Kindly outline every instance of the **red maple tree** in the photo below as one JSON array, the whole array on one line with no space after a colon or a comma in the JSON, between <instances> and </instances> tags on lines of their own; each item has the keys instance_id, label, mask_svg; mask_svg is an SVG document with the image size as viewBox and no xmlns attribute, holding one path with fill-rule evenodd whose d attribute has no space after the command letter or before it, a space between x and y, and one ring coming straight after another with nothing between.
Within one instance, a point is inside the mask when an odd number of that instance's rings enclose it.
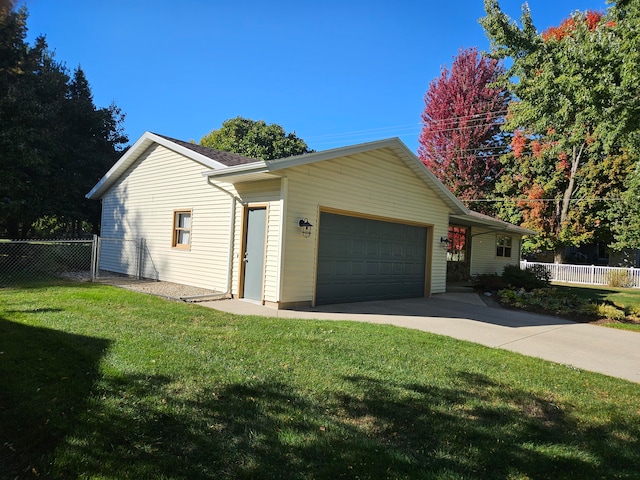
<instances>
[{"instance_id":1,"label":"red maple tree","mask_svg":"<svg viewBox=\"0 0 640 480\"><path fill-rule=\"evenodd\" d=\"M492 85L504 71L502 63L494 59L481 56L476 48L461 49L451 66L451 71L444 67L440 76L431 82L424 98L425 106L422 116L423 127L419 139L418 157L460 200L476 200L484 198L492 189L501 169L499 158L508 146L500 130L511 97L506 90ZM473 204L475 210L479 204Z\"/></svg>"}]
</instances>

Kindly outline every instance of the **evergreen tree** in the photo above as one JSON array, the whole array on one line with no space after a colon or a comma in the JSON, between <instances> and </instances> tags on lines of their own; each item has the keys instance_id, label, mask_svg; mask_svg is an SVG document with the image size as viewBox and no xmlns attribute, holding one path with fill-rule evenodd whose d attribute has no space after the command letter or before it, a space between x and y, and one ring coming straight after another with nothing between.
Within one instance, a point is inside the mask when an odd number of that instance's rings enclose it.
<instances>
[{"instance_id":1,"label":"evergreen tree","mask_svg":"<svg viewBox=\"0 0 640 480\"><path fill-rule=\"evenodd\" d=\"M78 68L71 79L63 65L55 61L43 37L38 37L32 46L25 41L27 32L27 12L24 7L16 11L10 1L9 7L0 8L0 164L3 174L0 178L0 235L13 238L26 237L34 234L36 225L46 223L50 232L76 236L82 233L82 225L89 222L95 232L99 224L98 206L85 200L84 195L113 163L127 140L121 129L123 117L117 107L96 109L84 72Z\"/></svg>"}]
</instances>

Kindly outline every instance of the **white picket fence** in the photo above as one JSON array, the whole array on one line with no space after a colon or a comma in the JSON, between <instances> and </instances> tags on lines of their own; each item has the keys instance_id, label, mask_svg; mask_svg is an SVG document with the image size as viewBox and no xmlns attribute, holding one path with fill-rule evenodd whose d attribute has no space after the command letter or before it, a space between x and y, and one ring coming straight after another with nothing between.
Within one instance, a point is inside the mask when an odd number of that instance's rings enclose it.
<instances>
[{"instance_id":1,"label":"white picket fence","mask_svg":"<svg viewBox=\"0 0 640 480\"><path fill-rule=\"evenodd\" d=\"M549 272L551 281L566 283L601 285L610 285L614 279L622 282L624 287L640 288L640 268L611 267L590 265L578 265L551 263L546 263L530 262L525 260L520 262L520 268L525 269L535 266L540 266Z\"/></svg>"}]
</instances>

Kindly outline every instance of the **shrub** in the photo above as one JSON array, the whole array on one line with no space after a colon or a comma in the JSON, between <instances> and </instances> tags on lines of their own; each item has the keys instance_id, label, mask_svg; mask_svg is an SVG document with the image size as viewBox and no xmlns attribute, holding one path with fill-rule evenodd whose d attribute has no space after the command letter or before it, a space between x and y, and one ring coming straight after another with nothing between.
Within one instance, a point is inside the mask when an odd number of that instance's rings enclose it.
<instances>
[{"instance_id":1,"label":"shrub","mask_svg":"<svg viewBox=\"0 0 640 480\"><path fill-rule=\"evenodd\" d=\"M616 288L625 287L629 287L633 285L632 279L628 271L624 271L616 270L611 272L607 275L608 285L610 287L618 287Z\"/></svg>"},{"instance_id":2,"label":"shrub","mask_svg":"<svg viewBox=\"0 0 640 480\"><path fill-rule=\"evenodd\" d=\"M528 292L523 289L517 290L507 289L499 291L498 295L500 302L506 306L522 309L539 313L543 313L562 316L581 320L580 313L586 313L581 310L587 301L574 295L570 295L560 292L554 288L540 288ZM596 316L591 313L588 314L592 317Z\"/></svg>"},{"instance_id":3,"label":"shrub","mask_svg":"<svg viewBox=\"0 0 640 480\"><path fill-rule=\"evenodd\" d=\"M502 275L502 280L508 285L516 289L520 289L522 288L528 291L535 289L549 287L549 275L546 269L522 269L517 265L506 265Z\"/></svg>"},{"instance_id":4,"label":"shrub","mask_svg":"<svg viewBox=\"0 0 640 480\"><path fill-rule=\"evenodd\" d=\"M608 304L598 304L588 303L583 305L581 309L582 312L587 315L602 319L607 319L620 321L625 320L626 317L625 312L619 309L612 305Z\"/></svg>"}]
</instances>

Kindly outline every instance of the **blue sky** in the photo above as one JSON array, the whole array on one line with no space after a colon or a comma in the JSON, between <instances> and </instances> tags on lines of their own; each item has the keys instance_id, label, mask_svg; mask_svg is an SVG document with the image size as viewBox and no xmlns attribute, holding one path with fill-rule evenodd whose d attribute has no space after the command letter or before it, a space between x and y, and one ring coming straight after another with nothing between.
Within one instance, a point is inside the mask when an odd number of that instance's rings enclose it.
<instances>
[{"instance_id":1,"label":"blue sky","mask_svg":"<svg viewBox=\"0 0 640 480\"><path fill-rule=\"evenodd\" d=\"M147 130L181 139L196 141L230 117L241 116L282 125L288 131L294 131L315 150L320 150L397 136L416 152L423 98L428 85L464 46L488 50L488 42L477 20L484 15L483 0L347 0L333 1L181 0L22 0L29 10L29 42L42 33L55 54L71 71L79 65L84 69L99 107L115 102L127 115L124 127L132 143ZM531 0L529 4L535 24L540 31L557 24L574 10L606 10L605 0ZM517 20L521 11L521 0L500 0L501 9Z\"/></svg>"}]
</instances>

